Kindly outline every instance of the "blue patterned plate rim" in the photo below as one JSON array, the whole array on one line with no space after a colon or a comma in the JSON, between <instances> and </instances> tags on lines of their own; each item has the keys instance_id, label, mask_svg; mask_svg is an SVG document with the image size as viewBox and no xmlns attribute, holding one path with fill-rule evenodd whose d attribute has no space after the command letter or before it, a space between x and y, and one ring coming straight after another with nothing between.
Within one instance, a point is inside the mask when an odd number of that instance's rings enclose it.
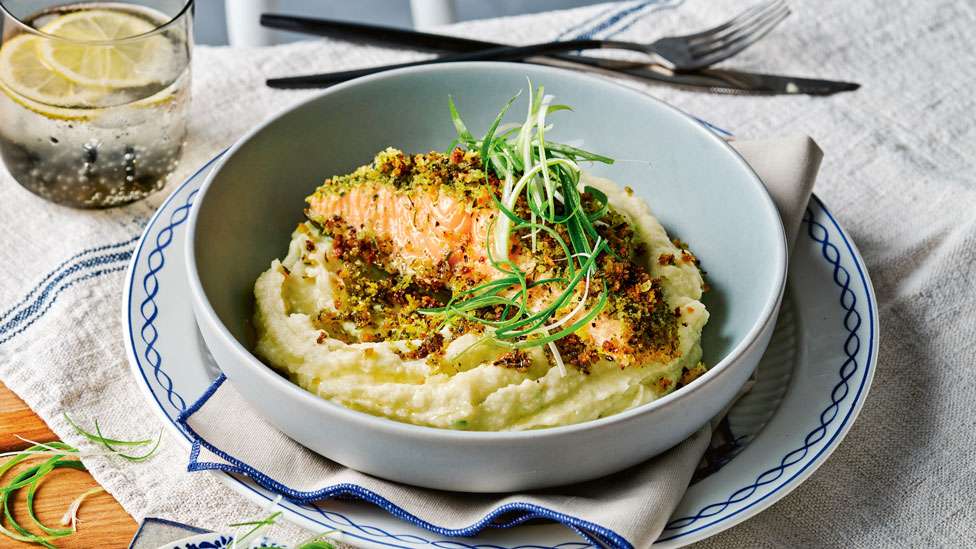
<instances>
[{"instance_id":1,"label":"blue patterned plate rim","mask_svg":"<svg viewBox=\"0 0 976 549\"><path fill-rule=\"evenodd\" d=\"M878 323L875 295L864 262L850 238L816 195L810 199L795 250L820 248L820 258L832 269L832 283L840 293L841 322L847 335L838 343L844 355L839 371L835 365L812 365L840 375L826 397L831 401L823 410L815 410L819 424L805 436L799 448L788 443L775 455L764 455L755 468L764 469L751 480L737 478L732 484L743 486L730 492L708 494L703 501L690 501L687 493L654 546L677 547L712 536L755 515L788 494L813 473L836 448L856 419L873 379L877 359ZM166 268L166 255L181 265L184 240L181 230L200 185L221 156L221 152L171 193L148 223L129 264L125 283L122 313L127 356L139 387L165 425L188 450L191 441L175 422L176 416L207 389L209 382L193 387L195 394L181 395L170 374L180 375L179 369L162 365L155 322L160 318L159 305L154 300L160 288L157 276ZM341 529L345 542L365 547L435 547L443 549L582 549L589 546L567 528L553 525L523 526L510 532L490 532L490 542L480 544L479 537L462 540L440 537L363 505L336 504L341 512L323 509L317 504L301 505L282 503L285 518L309 529ZM216 477L252 502L262 505L273 499L275 495L248 480L214 470ZM724 475L721 469L705 480ZM764 439L762 431L751 446ZM179 279L185 283L185 273L179 272ZM135 279L141 273L141 284Z\"/></svg>"}]
</instances>

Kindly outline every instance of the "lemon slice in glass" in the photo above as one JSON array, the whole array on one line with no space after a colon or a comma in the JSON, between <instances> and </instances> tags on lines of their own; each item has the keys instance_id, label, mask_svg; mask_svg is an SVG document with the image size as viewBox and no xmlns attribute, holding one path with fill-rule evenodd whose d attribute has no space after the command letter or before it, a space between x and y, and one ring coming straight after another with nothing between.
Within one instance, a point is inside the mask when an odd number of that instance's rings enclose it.
<instances>
[{"instance_id":1,"label":"lemon slice in glass","mask_svg":"<svg viewBox=\"0 0 976 549\"><path fill-rule=\"evenodd\" d=\"M83 109L58 108L58 106L69 107L92 105L105 94L104 90L81 85L71 81L42 63L37 52L39 44L45 39L32 35L23 34L6 41L0 49L0 89L17 102L37 112L55 118L81 118L87 116Z\"/></svg>"},{"instance_id":2,"label":"lemon slice in glass","mask_svg":"<svg viewBox=\"0 0 976 549\"><path fill-rule=\"evenodd\" d=\"M100 9L94 9L64 14L40 29L44 33L68 40L44 39L38 45L38 52L43 62L68 80L80 84L112 89L134 88L164 82L172 74L174 51L170 41L160 34L126 40L152 31L157 27L144 19L122 12Z\"/></svg>"}]
</instances>

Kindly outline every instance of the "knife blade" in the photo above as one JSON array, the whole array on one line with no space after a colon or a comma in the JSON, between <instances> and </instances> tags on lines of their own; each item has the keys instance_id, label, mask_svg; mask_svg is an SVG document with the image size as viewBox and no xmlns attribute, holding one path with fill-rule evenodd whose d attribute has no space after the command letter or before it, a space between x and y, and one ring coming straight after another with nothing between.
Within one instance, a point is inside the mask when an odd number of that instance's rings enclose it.
<instances>
[{"instance_id":1,"label":"knife blade","mask_svg":"<svg viewBox=\"0 0 976 549\"><path fill-rule=\"evenodd\" d=\"M691 89L704 90L716 93L750 95L774 95L789 94L828 95L844 91L852 91L861 87L857 83L748 72L714 68L702 69L692 72L676 72L661 66L644 64L629 66L618 66L611 69L577 59L564 61L540 58L534 61L541 64L571 68L578 63L591 70L613 76L625 76L645 81L654 81Z\"/></svg>"},{"instance_id":2,"label":"knife blade","mask_svg":"<svg viewBox=\"0 0 976 549\"><path fill-rule=\"evenodd\" d=\"M635 79L679 86L683 88L730 94L798 94L825 95L857 89L860 84L817 79L755 73L713 68L689 72L676 72L658 65L569 54L553 54L518 60L526 62L593 71L612 76L623 76ZM262 14L260 21L263 26L296 32L352 40L438 51L446 51L468 54L486 50L500 52L508 46L497 43L391 27L315 18L273 14ZM382 67L322 75L268 79L268 86L285 88L306 87L320 87L358 76L379 71ZM443 58L402 65L414 65L446 61ZM466 60L472 58L460 56L450 60Z\"/></svg>"}]
</instances>

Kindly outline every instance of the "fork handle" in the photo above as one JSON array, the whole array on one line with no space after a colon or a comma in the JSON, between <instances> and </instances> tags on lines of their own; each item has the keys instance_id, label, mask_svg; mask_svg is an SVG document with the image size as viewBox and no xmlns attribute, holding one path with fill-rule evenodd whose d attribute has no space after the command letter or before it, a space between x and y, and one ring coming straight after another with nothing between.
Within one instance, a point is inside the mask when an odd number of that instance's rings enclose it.
<instances>
[{"instance_id":1,"label":"fork handle","mask_svg":"<svg viewBox=\"0 0 976 549\"><path fill-rule=\"evenodd\" d=\"M448 55L421 61L338 72L284 78L268 79L267 85L274 88L318 88L346 81L355 78L394 69L449 62L478 61L520 61L530 57L575 50L595 49L607 47L607 41L597 40L572 40L522 46L500 46L458 54Z\"/></svg>"}]
</instances>

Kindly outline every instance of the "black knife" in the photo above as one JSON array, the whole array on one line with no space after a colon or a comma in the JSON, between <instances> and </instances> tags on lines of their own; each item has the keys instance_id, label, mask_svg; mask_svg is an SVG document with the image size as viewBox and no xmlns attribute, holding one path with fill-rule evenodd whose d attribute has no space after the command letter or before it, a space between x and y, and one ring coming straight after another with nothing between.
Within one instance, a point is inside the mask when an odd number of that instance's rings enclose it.
<instances>
[{"instance_id":1,"label":"black knife","mask_svg":"<svg viewBox=\"0 0 976 549\"><path fill-rule=\"evenodd\" d=\"M552 54L523 59L528 62L564 67L589 69L608 74L626 76L642 80L671 84L686 88L733 94L800 94L823 95L858 89L859 84L826 80L751 73L714 68L685 72L676 72L657 65L576 55ZM508 45L384 26L295 16L262 14L261 24L267 27L322 36L439 51L457 52L458 55L399 65L408 66L438 62L481 59L488 57L495 59L505 59L505 55L523 56L525 51L505 51ZM272 87L287 88L322 87L360 76L385 70L388 66L335 73L270 79L266 82Z\"/></svg>"}]
</instances>

